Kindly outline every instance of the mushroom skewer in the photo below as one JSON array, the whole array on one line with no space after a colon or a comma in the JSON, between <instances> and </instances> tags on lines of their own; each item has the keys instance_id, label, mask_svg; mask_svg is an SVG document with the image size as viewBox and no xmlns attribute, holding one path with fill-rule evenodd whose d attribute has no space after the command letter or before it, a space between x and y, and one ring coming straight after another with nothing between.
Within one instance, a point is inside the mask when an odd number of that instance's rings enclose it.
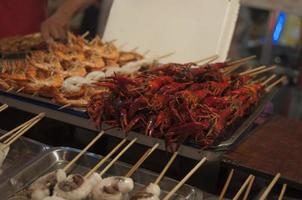
<instances>
[{"instance_id":1,"label":"mushroom skewer","mask_svg":"<svg viewBox=\"0 0 302 200\"><path fill-rule=\"evenodd\" d=\"M66 174L72 165L97 141L100 137L104 135L105 131L101 131L88 145L63 168L49 173L39 178L33 183L31 185L29 188L31 195L32 200L40 200L47 197L51 196L53 192L53 190L55 186L58 182L62 182L63 180L67 179ZM75 175L75 180L79 182L80 182L80 180L77 175L76 177Z\"/></svg>"},{"instance_id":2,"label":"mushroom skewer","mask_svg":"<svg viewBox=\"0 0 302 200\"><path fill-rule=\"evenodd\" d=\"M168 162L155 181L151 183L145 188L141 191L137 192L136 194L131 197L131 200L159 200L160 195L161 191L159 185L158 185L175 159L177 157L178 153L179 152L175 152L169 160Z\"/></svg>"},{"instance_id":3,"label":"mushroom skewer","mask_svg":"<svg viewBox=\"0 0 302 200\"><path fill-rule=\"evenodd\" d=\"M81 200L86 199L91 192L93 188L97 187L100 183L106 182L106 179L102 180L101 175L96 173L94 173L88 177L86 173L85 177L78 174L74 174L70 175L65 179L58 181L58 182L54 188L54 193L53 191L54 196L59 197L70 200ZM102 172L104 173L105 171L109 169L116 160L132 146L137 139L134 139L124 148L121 151L108 165ZM105 162L103 160L102 158L101 162ZM118 147L120 146L122 145L118 145ZM116 150L119 148L115 148ZM125 143L123 142L124 143L119 143L121 144ZM87 172L90 173L92 172Z\"/></svg>"},{"instance_id":4,"label":"mushroom skewer","mask_svg":"<svg viewBox=\"0 0 302 200\"><path fill-rule=\"evenodd\" d=\"M127 197L127 193L131 191L134 187L134 183L132 179L127 177L123 177L115 176L117 177L112 176L114 177L108 177L103 179L96 184L92 190L91 195L91 199L94 200L110 200L117 199L121 200ZM138 138L134 138L124 149L122 149L119 153L99 174L101 178L119 158L134 144L137 139ZM93 170L93 171L97 170L96 166Z\"/></svg>"}]
</instances>

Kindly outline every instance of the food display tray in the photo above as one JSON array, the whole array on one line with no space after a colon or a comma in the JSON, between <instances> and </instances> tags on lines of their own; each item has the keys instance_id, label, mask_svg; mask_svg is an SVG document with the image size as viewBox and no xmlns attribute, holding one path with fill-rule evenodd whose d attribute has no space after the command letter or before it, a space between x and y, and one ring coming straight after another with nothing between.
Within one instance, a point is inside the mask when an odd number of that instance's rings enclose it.
<instances>
[{"instance_id":1,"label":"food display tray","mask_svg":"<svg viewBox=\"0 0 302 200\"><path fill-rule=\"evenodd\" d=\"M29 95L9 93L1 91L0 94L0 102L8 104L8 105L28 112L35 113L45 112L47 117L83 128L95 131L98 131L94 123L89 119L85 110L69 108L58 110L60 106L55 104L46 98L37 97L33 97ZM234 144L239 142L241 137L243 137L250 132L249 130L253 123L261 113L267 103L271 100L278 89L274 89L271 93L264 94L257 105L251 109L250 114L235 124L233 128L227 130L224 138L210 148L206 149L201 149L193 142L184 143L179 150L179 155L193 159L198 160L205 156L207 156L209 160L215 160L223 152L230 149ZM158 149L165 151L166 147L164 140L155 138L151 138L143 134L133 131L128 134L128 139L138 138L137 143L139 143L149 147L153 146L155 142L159 143L160 145ZM107 134L119 138L124 138L125 134L118 128L111 129L111 127L104 125L103 127Z\"/></svg>"},{"instance_id":2,"label":"food display tray","mask_svg":"<svg viewBox=\"0 0 302 200\"><path fill-rule=\"evenodd\" d=\"M35 158L36 158L41 154L49 149L46 145L40 143L27 138L21 137L20 139L13 143L10 147L9 153L8 154L0 170L1 170L0 179L0 183L10 178L15 174L22 169L24 165L25 165ZM0 131L1 135L5 133L5 131L1 130Z\"/></svg>"},{"instance_id":3,"label":"food display tray","mask_svg":"<svg viewBox=\"0 0 302 200\"><path fill-rule=\"evenodd\" d=\"M61 168L77 154L79 150L68 148L59 147L50 149L31 163L26 166L21 170L14 176L8 180L0 184L0 199L5 199L28 187L31 183L39 177L47 173L56 169ZM77 164L72 169L71 173L78 173L83 175L99 161L102 157L98 155L90 153L86 153L78 160ZM141 189L145 186L151 182L155 180L158 174L152 172L144 169L139 169L132 177L135 183L135 188L133 192ZM180 188L176 194L173 199L199 200L203 200L203 193L199 190L195 188L188 185L185 185ZM129 165L121 162L117 162L113 165L105 176L114 175L124 175L132 167ZM166 192L171 190L177 183L177 181L169 178L164 177L160 184L162 191L162 195L166 194ZM102 166L106 166L107 162Z\"/></svg>"}]
</instances>

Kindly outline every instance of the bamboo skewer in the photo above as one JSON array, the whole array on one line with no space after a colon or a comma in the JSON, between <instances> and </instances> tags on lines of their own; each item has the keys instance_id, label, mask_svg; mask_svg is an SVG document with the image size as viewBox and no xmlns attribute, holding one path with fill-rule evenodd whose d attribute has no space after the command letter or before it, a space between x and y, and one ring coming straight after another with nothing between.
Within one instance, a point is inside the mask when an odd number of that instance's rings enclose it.
<instances>
[{"instance_id":1,"label":"bamboo skewer","mask_svg":"<svg viewBox=\"0 0 302 200\"><path fill-rule=\"evenodd\" d=\"M14 88L15 87L10 87L10 88L5 91L7 92L11 92Z\"/></svg>"},{"instance_id":2,"label":"bamboo skewer","mask_svg":"<svg viewBox=\"0 0 302 200\"><path fill-rule=\"evenodd\" d=\"M171 198L174 193L191 177L206 161L207 159L205 157L200 161L199 161L197 165L180 181L167 195L163 198L163 200L167 200Z\"/></svg>"},{"instance_id":3,"label":"bamboo skewer","mask_svg":"<svg viewBox=\"0 0 302 200\"><path fill-rule=\"evenodd\" d=\"M23 127L10 138L5 141L3 146L0 149L0 151L2 151L13 143L24 134L31 128L41 120L45 115L44 113L41 113L37 116L40 116L30 124L27 126Z\"/></svg>"},{"instance_id":4,"label":"bamboo skewer","mask_svg":"<svg viewBox=\"0 0 302 200\"><path fill-rule=\"evenodd\" d=\"M242 64L247 62L256 58L256 57L254 54L253 56L249 56L238 60L232 61L227 64L231 65Z\"/></svg>"},{"instance_id":5,"label":"bamboo skewer","mask_svg":"<svg viewBox=\"0 0 302 200\"><path fill-rule=\"evenodd\" d=\"M175 52L172 52L165 54L156 58L157 59L154 59L158 61L167 57L169 57L175 54Z\"/></svg>"},{"instance_id":6,"label":"bamboo skewer","mask_svg":"<svg viewBox=\"0 0 302 200\"><path fill-rule=\"evenodd\" d=\"M136 52L139 48L140 47L136 47L132 49L131 48L130 52Z\"/></svg>"},{"instance_id":7,"label":"bamboo skewer","mask_svg":"<svg viewBox=\"0 0 302 200\"><path fill-rule=\"evenodd\" d=\"M98 174L102 177L115 162L133 145L136 141L138 139L136 138L132 140L114 159L112 159L112 161Z\"/></svg>"},{"instance_id":8,"label":"bamboo skewer","mask_svg":"<svg viewBox=\"0 0 302 200\"><path fill-rule=\"evenodd\" d=\"M24 90L24 87L19 88L16 92L17 93L22 92L20 91Z\"/></svg>"},{"instance_id":9,"label":"bamboo skewer","mask_svg":"<svg viewBox=\"0 0 302 200\"><path fill-rule=\"evenodd\" d=\"M86 174L84 177L87 178L93 174L100 166L104 163L119 149L127 140L128 139L124 139L113 149L102 159L87 173Z\"/></svg>"},{"instance_id":10,"label":"bamboo skewer","mask_svg":"<svg viewBox=\"0 0 302 200\"><path fill-rule=\"evenodd\" d=\"M260 74L263 73L274 70L275 68L276 70L276 66L272 66L270 67L269 67L265 69L254 72L249 74L251 76L255 76Z\"/></svg>"},{"instance_id":11,"label":"bamboo skewer","mask_svg":"<svg viewBox=\"0 0 302 200\"><path fill-rule=\"evenodd\" d=\"M212 62L217 59L218 59L219 56L217 54L210 56L199 60L192 62L196 64L202 65L202 63L207 62L205 64L211 63Z\"/></svg>"},{"instance_id":12,"label":"bamboo skewer","mask_svg":"<svg viewBox=\"0 0 302 200\"><path fill-rule=\"evenodd\" d=\"M69 103L67 104L66 104L58 108L58 110L62 110L63 109L71 106L71 104Z\"/></svg>"},{"instance_id":13,"label":"bamboo skewer","mask_svg":"<svg viewBox=\"0 0 302 200\"><path fill-rule=\"evenodd\" d=\"M247 200L251 190L253 184L255 179L255 176L253 176L249 183L249 184L243 198L243 200Z\"/></svg>"},{"instance_id":14,"label":"bamboo skewer","mask_svg":"<svg viewBox=\"0 0 302 200\"><path fill-rule=\"evenodd\" d=\"M282 77L270 85L265 88L266 91L268 92L272 90L272 88L279 84L279 83L287 81L287 77L285 76Z\"/></svg>"},{"instance_id":15,"label":"bamboo skewer","mask_svg":"<svg viewBox=\"0 0 302 200\"><path fill-rule=\"evenodd\" d=\"M259 66L261 67L257 67L253 69L252 69L239 73L240 77L241 76L253 73L266 68L266 66Z\"/></svg>"},{"instance_id":16,"label":"bamboo skewer","mask_svg":"<svg viewBox=\"0 0 302 200\"><path fill-rule=\"evenodd\" d=\"M149 52L150 54L150 50L149 49L147 50L142 54L144 58Z\"/></svg>"},{"instance_id":17,"label":"bamboo skewer","mask_svg":"<svg viewBox=\"0 0 302 200\"><path fill-rule=\"evenodd\" d=\"M128 172L125 176L126 177L131 177L135 172L141 165L154 151L159 145L159 143L156 143L153 147L147 150L144 154L137 162Z\"/></svg>"},{"instance_id":18,"label":"bamboo skewer","mask_svg":"<svg viewBox=\"0 0 302 200\"><path fill-rule=\"evenodd\" d=\"M4 104L0 106L0 112L1 112L8 108L8 105L6 104Z\"/></svg>"},{"instance_id":19,"label":"bamboo skewer","mask_svg":"<svg viewBox=\"0 0 302 200\"><path fill-rule=\"evenodd\" d=\"M277 182L281 176L281 174L279 173L275 175L275 176L268 186L264 192L260 197L259 200L265 200L270 192Z\"/></svg>"},{"instance_id":20,"label":"bamboo skewer","mask_svg":"<svg viewBox=\"0 0 302 200\"><path fill-rule=\"evenodd\" d=\"M277 76L274 74L271 76L263 82L261 84L264 86L267 84Z\"/></svg>"},{"instance_id":21,"label":"bamboo skewer","mask_svg":"<svg viewBox=\"0 0 302 200\"><path fill-rule=\"evenodd\" d=\"M253 177L253 175L249 175L248 177L240 188L239 190L234 197L233 200L238 200L245 188L246 188Z\"/></svg>"},{"instance_id":22,"label":"bamboo skewer","mask_svg":"<svg viewBox=\"0 0 302 200\"><path fill-rule=\"evenodd\" d=\"M36 116L24 123L20 125L12 130L8 132L2 136L1 137L1 141L3 138L10 137L8 138L3 142L4 144L9 142L10 140L14 139L17 135L28 127L32 124L37 120L38 120L42 119L45 115L45 113L40 113L40 114Z\"/></svg>"},{"instance_id":23,"label":"bamboo skewer","mask_svg":"<svg viewBox=\"0 0 302 200\"><path fill-rule=\"evenodd\" d=\"M10 131L1 136L0 139L1 140L11 135L23 127L28 125L34 121L37 117L37 116L33 118L22 124Z\"/></svg>"},{"instance_id":24,"label":"bamboo skewer","mask_svg":"<svg viewBox=\"0 0 302 200\"><path fill-rule=\"evenodd\" d=\"M77 154L78 155L74 157L63 169L66 173L70 167L85 153L86 153L89 148L93 145L94 145L97 140L105 134L105 133L106 132L102 131L95 137L94 138L94 139L86 145L86 147Z\"/></svg>"},{"instance_id":25,"label":"bamboo skewer","mask_svg":"<svg viewBox=\"0 0 302 200\"><path fill-rule=\"evenodd\" d=\"M283 200L283 196L284 197L287 186L287 184L283 184L280 195L279 194L278 200Z\"/></svg>"},{"instance_id":26,"label":"bamboo skewer","mask_svg":"<svg viewBox=\"0 0 302 200\"><path fill-rule=\"evenodd\" d=\"M88 36L90 32L88 31L85 32L85 33L80 36L84 39Z\"/></svg>"},{"instance_id":27,"label":"bamboo skewer","mask_svg":"<svg viewBox=\"0 0 302 200\"><path fill-rule=\"evenodd\" d=\"M218 200L223 200L225 194L228 188L232 178L233 177L234 169L232 169L229 174L227 178L227 181L226 181L220 194Z\"/></svg>"},{"instance_id":28,"label":"bamboo skewer","mask_svg":"<svg viewBox=\"0 0 302 200\"><path fill-rule=\"evenodd\" d=\"M154 184L157 184L157 186L162 179L166 173L169 168L170 167L177 156L178 154L178 152L175 152L170 159L160 174L154 182Z\"/></svg>"}]
</instances>

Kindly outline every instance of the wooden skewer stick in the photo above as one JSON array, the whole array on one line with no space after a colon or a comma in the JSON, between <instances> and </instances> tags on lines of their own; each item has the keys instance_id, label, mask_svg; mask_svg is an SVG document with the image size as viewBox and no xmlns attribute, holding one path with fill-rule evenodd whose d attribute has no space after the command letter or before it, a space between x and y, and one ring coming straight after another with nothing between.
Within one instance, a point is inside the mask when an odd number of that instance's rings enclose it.
<instances>
[{"instance_id":1,"label":"wooden skewer stick","mask_svg":"<svg viewBox=\"0 0 302 200\"><path fill-rule=\"evenodd\" d=\"M154 151L159 145L159 143L156 143L153 147L148 149L144 154L137 162L128 172L125 176L126 177L131 177L134 173L141 165Z\"/></svg>"},{"instance_id":2,"label":"wooden skewer stick","mask_svg":"<svg viewBox=\"0 0 302 200\"><path fill-rule=\"evenodd\" d=\"M1 137L2 140L4 138L10 136L9 138L8 138L3 142L4 144L9 142L11 140L15 138L18 134L29 126L36 121L42 119L45 115L45 113L41 113L26 122L13 129L13 130L8 132Z\"/></svg>"},{"instance_id":3,"label":"wooden skewer stick","mask_svg":"<svg viewBox=\"0 0 302 200\"><path fill-rule=\"evenodd\" d=\"M113 39L107 42L110 43L108 44L113 43L117 41L117 39Z\"/></svg>"},{"instance_id":4,"label":"wooden skewer stick","mask_svg":"<svg viewBox=\"0 0 302 200\"><path fill-rule=\"evenodd\" d=\"M166 173L167 171L170 167L177 156L178 154L178 152L175 152L170 159L160 174L154 182L154 184L159 184L159 183L162 179Z\"/></svg>"},{"instance_id":5,"label":"wooden skewer stick","mask_svg":"<svg viewBox=\"0 0 302 200\"><path fill-rule=\"evenodd\" d=\"M125 43L121 44L118 48L120 50L122 50L126 45L127 47L127 43Z\"/></svg>"},{"instance_id":6,"label":"wooden skewer stick","mask_svg":"<svg viewBox=\"0 0 302 200\"><path fill-rule=\"evenodd\" d=\"M252 56L250 56L237 60L227 63L230 65L242 64L247 62L256 58L256 56L254 55Z\"/></svg>"},{"instance_id":7,"label":"wooden skewer stick","mask_svg":"<svg viewBox=\"0 0 302 200\"><path fill-rule=\"evenodd\" d=\"M233 72L242 66L242 64L240 63L236 64L235 64L227 67L223 69L223 73L226 75L227 75Z\"/></svg>"},{"instance_id":8,"label":"wooden skewer stick","mask_svg":"<svg viewBox=\"0 0 302 200\"><path fill-rule=\"evenodd\" d=\"M67 104L62 106L58 108L58 110L62 110L63 109L71 106L71 104L69 103Z\"/></svg>"},{"instance_id":9,"label":"wooden skewer stick","mask_svg":"<svg viewBox=\"0 0 302 200\"><path fill-rule=\"evenodd\" d=\"M132 49L131 48L130 52L136 52L137 51L139 47L136 47Z\"/></svg>"},{"instance_id":10,"label":"wooden skewer stick","mask_svg":"<svg viewBox=\"0 0 302 200\"><path fill-rule=\"evenodd\" d=\"M7 104L3 104L0 108L0 112L1 112L8 108L8 105Z\"/></svg>"},{"instance_id":11,"label":"wooden skewer stick","mask_svg":"<svg viewBox=\"0 0 302 200\"><path fill-rule=\"evenodd\" d=\"M87 37L85 36L88 36L90 32L88 31L85 32L85 33L80 36L84 39Z\"/></svg>"},{"instance_id":12,"label":"wooden skewer stick","mask_svg":"<svg viewBox=\"0 0 302 200\"><path fill-rule=\"evenodd\" d=\"M283 184L280 195L279 194L278 200L283 200L283 196L284 197L287 186L287 184Z\"/></svg>"},{"instance_id":13,"label":"wooden skewer stick","mask_svg":"<svg viewBox=\"0 0 302 200\"><path fill-rule=\"evenodd\" d=\"M149 49L147 50L142 54L144 57L149 53L150 53L150 50Z\"/></svg>"},{"instance_id":14,"label":"wooden skewer stick","mask_svg":"<svg viewBox=\"0 0 302 200\"><path fill-rule=\"evenodd\" d=\"M218 59L219 56L217 54L210 56L199 60L192 62L196 64L201 64L205 62L207 62L205 64L211 63L212 62L217 59Z\"/></svg>"},{"instance_id":15,"label":"wooden skewer stick","mask_svg":"<svg viewBox=\"0 0 302 200\"><path fill-rule=\"evenodd\" d=\"M265 189L264 193L260 196L259 200L265 200L270 192L277 182L281 176L281 174L279 173L275 175L275 176L266 189Z\"/></svg>"},{"instance_id":16,"label":"wooden skewer stick","mask_svg":"<svg viewBox=\"0 0 302 200\"><path fill-rule=\"evenodd\" d=\"M0 148L0 151L2 151L9 146L24 134L31 128L41 120L45 115L46 114L42 113L38 115L41 116L29 125L25 127L24 127L17 132L7 143L3 143L5 144Z\"/></svg>"},{"instance_id":17,"label":"wooden skewer stick","mask_svg":"<svg viewBox=\"0 0 302 200\"><path fill-rule=\"evenodd\" d=\"M287 81L287 77L285 76L282 77L270 85L265 88L265 89L267 92L271 91L273 87L274 87L280 83L282 82L286 82Z\"/></svg>"},{"instance_id":18,"label":"wooden skewer stick","mask_svg":"<svg viewBox=\"0 0 302 200\"><path fill-rule=\"evenodd\" d=\"M17 93L22 92L20 91L24 90L24 87L19 88L16 92Z\"/></svg>"},{"instance_id":19,"label":"wooden skewer stick","mask_svg":"<svg viewBox=\"0 0 302 200\"><path fill-rule=\"evenodd\" d=\"M10 92L10 91L14 90L14 87L10 87L10 88L6 90L6 92Z\"/></svg>"},{"instance_id":20,"label":"wooden skewer stick","mask_svg":"<svg viewBox=\"0 0 302 200\"><path fill-rule=\"evenodd\" d=\"M133 145L136 141L138 139L136 138L132 140L114 159L112 159L112 161L98 174L102 177L115 162Z\"/></svg>"},{"instance_id":21,"label":"wooden skewer stick","mask_svg":"<svg viewBox=\"0 0 302 200\"><path fill-rule=\"evenodd\" d=\"M66 172L84 153L86 153L89 148L93 145L94 145L97 140L105 134L105 133L106 132L102 131L95 137L94 138L87 146L86 144L86 147L82 150L81 151L81 152L77 154L77 156L72 159L72 160L62 169Z\"/></svg>"},{"instance_id":22,"label":"wooden skewer stick","mask_svg":"<svg viewBox=\"0 0 302 200\"><path fill-rule=\"evenodd\" d=\"M113 149L102 159L83 177L87 178L93 174L100 166L104 163L119 149L127 140L128 139L124 139Z\"/></svg>"},{"instance_id":23,"label":"wooden skewer stick","mask_svg":"<svg viewBox=\"0 0 302 200\"><path fill-rule=\"evenodd\" d=\"M248 177L243 184L239 190L236 194L234 198L232 199L234 200L238 200L245 188L247 187L253 176L254 175L249 175Z\"/></svg>"},{"instance_id":24,"label":"wooden skewer stick","mask_svg":"<svg viewBox=\"0 0 302 200\"><path fill-rule=\"evenodd\" d=\"M169 53L158 57L154 60L158 60L158 61L167 57L169 57L173 55L174 54L176 53L174 52Z\"/></svg>"},{"instance_id":25,"label":"wooden skewer stick","mask_svg":"<svg viewBox=\"0 0 302 200\"><path fill-rule=\"evenodd\" d=\"M266 68L266 66L259 66L261 67L257 67L253 69L251 69L240 73L238 74L242 76L245 75L258 71Z\"/></svg>"},{"instance_id":26,"label":"wooden skewer stick","mask_svg":"<svg viewBox=\"0 0 302 200\"><path fill-rule=\"evenodd\" d=\"M264 86L267 84L277 76L274 74L271 76L263 82L261 84Z\"/></svg>"},{"instance_id":27,"label":"wooden skewer stick","mask_svg":"<svg viewBox=\"0 0 302 200\"><path fill-rule=\"evenodd\" d=\"M253 184L255 179L255 176L253 176L249 183L249 184L243 198L243 200L247 200L251 190Z\"/></svg>"},{"instance_id":28,"label":"wooden skewer stick","mask_svg":"<svg viewBox=\"0 0 302 200\"><path fill-rule=\"evenodd\" d=\"M276 70L276 66L272 66L270 67L269 67L265 69L254 72L249 74L251 76L255 76L260 74L263 73L274 70L275 68Z\"/></svg>"},{"instance_id":29,"label":"wooden skewer stick","mask_svg":"<svg viewBox=\"0 0 302 200\"><path fill-rule=\"evenodd\" d=\"M23 127L28 125L38 118L39 115L38 115L33 118L22 124L10 131L6 133L0 137L0 141L5 138L11 135Z\"/></svg>"},{"instance_id":30,"label":"wooden skewer stick","mask_svg":"<svg viewBox=\"0 0 302 200\"><path fill-rule=\"evenodd\" d=\"M223 200L225 194L228 188L234 173L234 169L232 169L229 174L226 181L220 194L218 200Z\"/></svg>"},{"instance_id":31,"label":"wooden skewer stick","mask_svg":"<svg viewBox=\"0 0 302 200\"><path fill-rule=\"evenodd\" d=\"M180 181L167 195L162 199L164 200L169 200L176 191L191 177L201 166L205 163L207 159L205 157L200 161L199 161L197 165Z\"/></svg>"}]
</instances>

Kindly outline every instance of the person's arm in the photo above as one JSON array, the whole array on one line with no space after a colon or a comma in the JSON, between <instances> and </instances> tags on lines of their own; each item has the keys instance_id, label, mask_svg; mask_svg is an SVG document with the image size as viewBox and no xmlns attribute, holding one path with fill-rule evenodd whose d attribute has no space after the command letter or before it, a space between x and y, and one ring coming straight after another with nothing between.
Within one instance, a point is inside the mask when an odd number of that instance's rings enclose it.
<instances>
[{"instance_id":1,"label":"person's arm","mask_svg":"<svg viewBox=\"0 0 302 200\"><path fill-rule=\"evenodd\" d=\"M66 34L69 28L69 23L72 17L78 12L84 9L90 5L96 2L98 0L66 0L57 10L56 12L47 19L41 24L41 33L43 37L46 41L52 41L52 39L61 39L66 37Z\"/></svg>"}]
</instances>

